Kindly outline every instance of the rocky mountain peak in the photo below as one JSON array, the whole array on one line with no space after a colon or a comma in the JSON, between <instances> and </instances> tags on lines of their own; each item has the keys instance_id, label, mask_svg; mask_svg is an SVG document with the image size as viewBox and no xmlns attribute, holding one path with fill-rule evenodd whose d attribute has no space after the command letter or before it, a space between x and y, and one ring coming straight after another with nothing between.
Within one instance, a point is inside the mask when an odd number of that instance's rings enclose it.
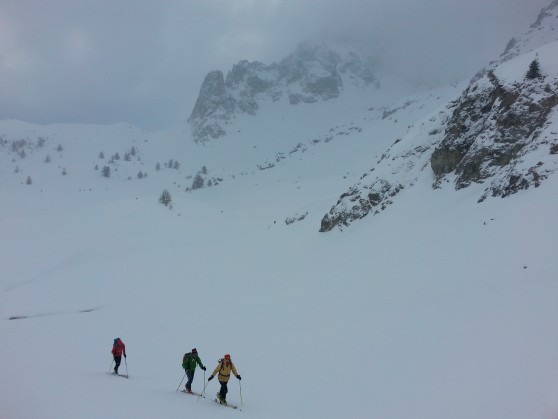
<instances>
[{"instance_id":1,"label":"rocky mountain peak","mask_svg":"<svg viewBox=\"0 0 558 419\"><path fill-rule=\"evenodd\" d=\"M356 84L362 87L373 85L376 80L373 62L352 51L336 51L324 45L301 44L296 51L279 62L269 65L259 62L240 61L228 72L226 78L221 71L210 72L202 84L199 95L193 110L188 120L195 140L203 142L226 134L225 126L239 114L255 115L260 106L267 101L287 100L292 105L335 99L341 95L346 83Z\"/></svg>"},{"instance_id":2,"label":"rocky mountain peak","mask_svg":"<svg viewBox=\"0 0 558 419\"><path fill-rule=\"evenodd\" d=\"M199 96L206 99L202 101L198 100L195 105L189 120L194 120L202 117L207 114L215 112L218 106L225 94L225 85L223 73L218 69L207 74L201 87Z\"/></svg>"}]
</instances>

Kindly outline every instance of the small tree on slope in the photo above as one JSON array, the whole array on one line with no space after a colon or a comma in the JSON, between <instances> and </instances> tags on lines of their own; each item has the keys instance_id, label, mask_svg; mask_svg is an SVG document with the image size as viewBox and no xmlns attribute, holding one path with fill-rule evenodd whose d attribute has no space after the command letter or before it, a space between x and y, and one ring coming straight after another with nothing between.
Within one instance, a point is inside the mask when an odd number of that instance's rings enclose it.
<instances>
[{"instance_id":1,"label":"small tree on slope","mask_svg":"<svg viewBox=\"0 0 558 419\"><path fill-rule=\"evenodd\" d=\"M166 206L167 206L171 203L172 199L170 194L168 190L164 189L159 199L159 202Z\"/></svg>"},{"instance_id":2,"label":"small tree on slope","mask_svg":"<svg viewBox=\"0 0 558 419\"><path fill-rule=\"evenodd\" d=\"M530 64L528 72L526 74L526 78L531 80L536 78L541 77L540 66L538 59L535 58Z\"/></svg>"}]
</instances>

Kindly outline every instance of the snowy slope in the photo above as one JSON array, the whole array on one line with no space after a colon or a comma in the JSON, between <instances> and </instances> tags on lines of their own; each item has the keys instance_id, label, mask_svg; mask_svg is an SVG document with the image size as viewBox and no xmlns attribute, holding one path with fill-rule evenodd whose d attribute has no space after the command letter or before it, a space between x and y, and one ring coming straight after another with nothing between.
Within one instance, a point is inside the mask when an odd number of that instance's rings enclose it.
<instances>
[{"instance_id":1,"label":"snowy slope","mask_svg":"<svg viewBox=\"0 0 558 419\"><path fill-rule=\"evenodd\" d=\"M536 49L554 41L558 41L558 0L552 0L548 5L541 10L536 21L521 35L510 39L504 51L497 59L492 61L487 67L478 72L473 81L481 77L488 71L505 62L521 55L527 54Z\"/></svg>"},{"instance_id":2,"label":"snowy slope","mask_svg":"<svg viewBox=\"0 0 558 419\"><path fill-rule=\"evenodd\" d=\"M315 232L316 218L288 225L279 218L302 200L302 195L330 181L303 178L296 182L265 182L270 170L214 187L175 197L175 210L169 211L156 202L156 196L123 194L124 187L83 203L80 191L69 190L62 201L52 194L43 200L26 185L3 193L0 227L2 240L1 355L0 404L4 418L184 417L227 417L235 413L209 402L174 393L183 375L180 365L182 354L196 346L209 369L225 353L231 353L242 377L243 413L246 417L499 418L546 418L558 412L557 339L553 331L558 314L555 302L557 262L553 255L556 233L556 181L551 179L537 190L482 205L468 205L471 190L433 192L428 182L420 185L382 216L382 222L363 221L362 228L324 235ZM112 339L119 336L127 343L129 381L108 376ZM233 378L228 399L240 404L240 387ZM198 370L193 388L201 390L203 373ZM305 204L323 207L310 192ZM213 394L218 388L212 381L207 392ZM6 320L12 316L29 316L20 320Z\"/></svg>"},{"instance_id":3,"label":"snowy slope","mask_svg":"<svg viewBox=\"0 0 558 419\"><path fill-rule=\"evenodd\" d=\"M538 187L520 190L505 199L489 199L477 204L487 185L473 182L467 188L433 187L434 177L424 150L435 147L447 104L455 100L466 86L460 85L407 97L393 103L378 95L357 103L346 97L298 108L280 101L265 104L256 115L237 115L224 138L197 145L183 129L149 133L125 124L110 126L62 125L40 126L17 121L0 122L0 418L222 418L241 415L247 418L288 418L549 419L558 417L558 362L556 257L558 176L549 176ZM372 176L361 177L370 170L409 184L385 210L344 231L318 232L322 218L342 191ZM230 352L243 381L231 378L228 400L242 407L241 413L175 391L184 375L181 364L183 354L196 346L209 372L197 370L193 390L200 391L219 358ZM552 44L497 67L496 74L507 85L514 85L535 53L554 84L556 71L555 48ZM107 375L111 362L110 348L115 336L126 342L128 380ZM556 117L552 115L540 138L555 136ZM157 202L164 188L172 194L172 209ZM203 175L205 187L191 190L195 175ZM219 389L215 379L205 389L210 397ZM545 153L545 164L554 165L556 155ZM110 177L102 176L103 167L110 167Z\"/></svg>"},{"instance_id":4,"label":"snowy slope","mask_svg":"<svg viewBox=\"0 0 558 419\"><path fill-rule=\"evenodd\" d=\"M377 220L364 220L358 229L322 234L316 228L336 190L349 183L396 138L404 133L412 119L426 116L459 90L455 88L444 95L432 93L384 108L365 109L358 119L352 112L328 129L310 136L303 124L288 137L298 149L265 171L256 168L283 150L250 134L230 138L245 152L232 154L229 142L198 148L182 140L182 132L146 133L127 126L36 126L9 121L0 123L3 135L0 228L2 243L0 310L2 319L0 401L2 416L7 418L226 417L237 412L175 392L184 372L180 368L182 354L196 346L209 370L223 354L230 352L244 380L231 379L229 401L240 404L242 383L242 415L248 417L485 418L549 418L558 413L558 338L552 332L558 316L555 300L557 263L553 253L556 234L556 178L551 178L536 190L523 191L510 198L472 206L470 196L478 196L480 188L434 191L424 178ZM129 380L108 376L112 338L119 336L127 343ZM109 179L93 169L101 149L108 155L129 150L135 144L142 161L118 161ZM13 139L46 136L52 163L43 163L45 151L29 151L23 160L8 149ZM218 185L184 193L187 177L205 164L225 179ZM172 211L156 201L164 186L173 192ZM155 163L170 158L181 161L181 168L154 170ZM284 218L307 212L306 219L287 225ZM193 388L201 392L203 373L198 369ZM145 179L131 178L141 167L149 174ZM213 395L218 387L213 380L206 391ZM33 184L25 185L27 173L33 177ZM257 129L246 123L240 130ZM61 143L62 153L51 152Z\"/></svg>"},{"instance_id":5,"label":"snowy slope","mask_svg":"<svg viewBox=\"0 0 558 419\"><path fill-rule=\"evenodd\" d=\"M538 186L550 176L554 176L558 169L558 60L558 40L530 52L506 61L470 84L460 96L413 125L403 137L396 140L371 169L362 174L359 181L343 192L321 221L321 231L329 231L336 227L342 228L370 214L378 214L390 206L406 190L413 187L422 178L432 182L435 189L450 185L457 189L466 188L473 184L486 185L477 200L481 202L490 197L506 197L520 190ZM531 80L526 78L530 63L535 60L541 64L541 76Z\"/></svg>"}]
</instances>

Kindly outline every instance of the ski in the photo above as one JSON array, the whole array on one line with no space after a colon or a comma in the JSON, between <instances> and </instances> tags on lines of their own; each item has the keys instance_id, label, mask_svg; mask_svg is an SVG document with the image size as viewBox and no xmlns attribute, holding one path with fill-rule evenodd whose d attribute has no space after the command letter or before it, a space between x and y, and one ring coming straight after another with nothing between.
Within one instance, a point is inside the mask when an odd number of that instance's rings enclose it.
<instances>
[{"instance_id":1,"label":"ski","mask_svg":"<svg viewBox=\"0 0 558 419\"><path fill-rule=\"evenodd\" d=\"M213 400L218 404L222 406L229 407L233 409L238 409L238 407L237 405L233 405L229 403L225 403L225 404L222 403L216 398ZM241 410L240 408L239 410Z\"/></svg>"},{"instance_id":2,"label":"ski","mask_svg":"<svg viewBox=\"0 0 558 419\"><path fill-rule=\"evenodd\" d=\"M201 394L194 392L188 392L185 390L181 390L182 393L183 391L183 393L191 395L205 398L205 396Z\"/></svg>"},{"instance_id":3,"label":"ski","mask_svg":"<svg viewBox=\"0 0 558 419\"><path fill-rule=\"evenodd\" d=\"M107 374L115 376L118 376L124 378L129 378L129 375L125 374L118 374L113 372L111 373L107 373Z\"/></svg>"}]
</instances>

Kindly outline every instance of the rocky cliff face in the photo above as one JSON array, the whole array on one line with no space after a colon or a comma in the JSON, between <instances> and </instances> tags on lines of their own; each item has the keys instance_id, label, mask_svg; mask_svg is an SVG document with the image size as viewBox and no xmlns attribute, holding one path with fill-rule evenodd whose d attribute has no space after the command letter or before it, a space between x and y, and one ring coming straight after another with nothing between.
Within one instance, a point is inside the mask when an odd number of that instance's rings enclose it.
<instances>
[{"instance_id":1,"label":"rocky cliff face","mask_svg":"<svg viewBox=\"0 0 558 419\"><path fill-rule=\"evenodd\" d=\"M490 71L486 76L474 83L462 94L454 111L445 128L446 135L431 155L431 167L436 179L433 186L438 187L447 175L451 175L457 189L465 188L472 183L485 183L498 175L499 183L490 182L480 200L484 200L488 196L507 196L519 190L539 185L541 180L545 178L546 165L542 161L527 165L522 164L528 154L546 145L548 152L555 139L542 135L551 123L549 116L555 112L558 104L558 80L555 75L504 85L494 72Z\"/></svg>"},{"instance_id":2,"label":"rocky cliff face","mask_svg":"<svg viewBox=\"0 0 558 419\"><path fill-rule=\"evenodd\" d=\"M210 72L206 77L201 87L199 96L188 120L192 130L195 141L202 142L220 137L226 134L225 126L239 114L255 115L262 103L268 100L275 101L286 99L292 105L335 99L341 94L346 83L353 83L364 87L374 86L376 82L371 61L365 59L353 52L340 53L323 46L301 45L297 51L278 63L268 65L258 62L241 61L232 68L225 77L221 71Z\"/></svg>"},{"instance_id":3,"label":"rocky cliff face","mask_svg":"<svg viewBox=\"0 0 558 419\"><path fill-rule=\"evenodd\" d=\"M554 41L529 53L518 56L494 67L472 82L458 98L430 117L411 129L405 137L395 142L370 171L362 176L360 181L340 196L339 200L322 219L320 231L325 232L337 227L342 228L370 214L378 214L394 202L402 191L413 186L421 176L433 177L433 188L440 188L450 184L456 189L466 188L473 184L484 185L484 190L478 198L479 203L490 197L506 197L521 190L538 187L546 178L558 172L558 59L558 41ZM531 79L526 77L529 65L535 59L541 62L542 76Z\"/></svg>"}]
</instances>

